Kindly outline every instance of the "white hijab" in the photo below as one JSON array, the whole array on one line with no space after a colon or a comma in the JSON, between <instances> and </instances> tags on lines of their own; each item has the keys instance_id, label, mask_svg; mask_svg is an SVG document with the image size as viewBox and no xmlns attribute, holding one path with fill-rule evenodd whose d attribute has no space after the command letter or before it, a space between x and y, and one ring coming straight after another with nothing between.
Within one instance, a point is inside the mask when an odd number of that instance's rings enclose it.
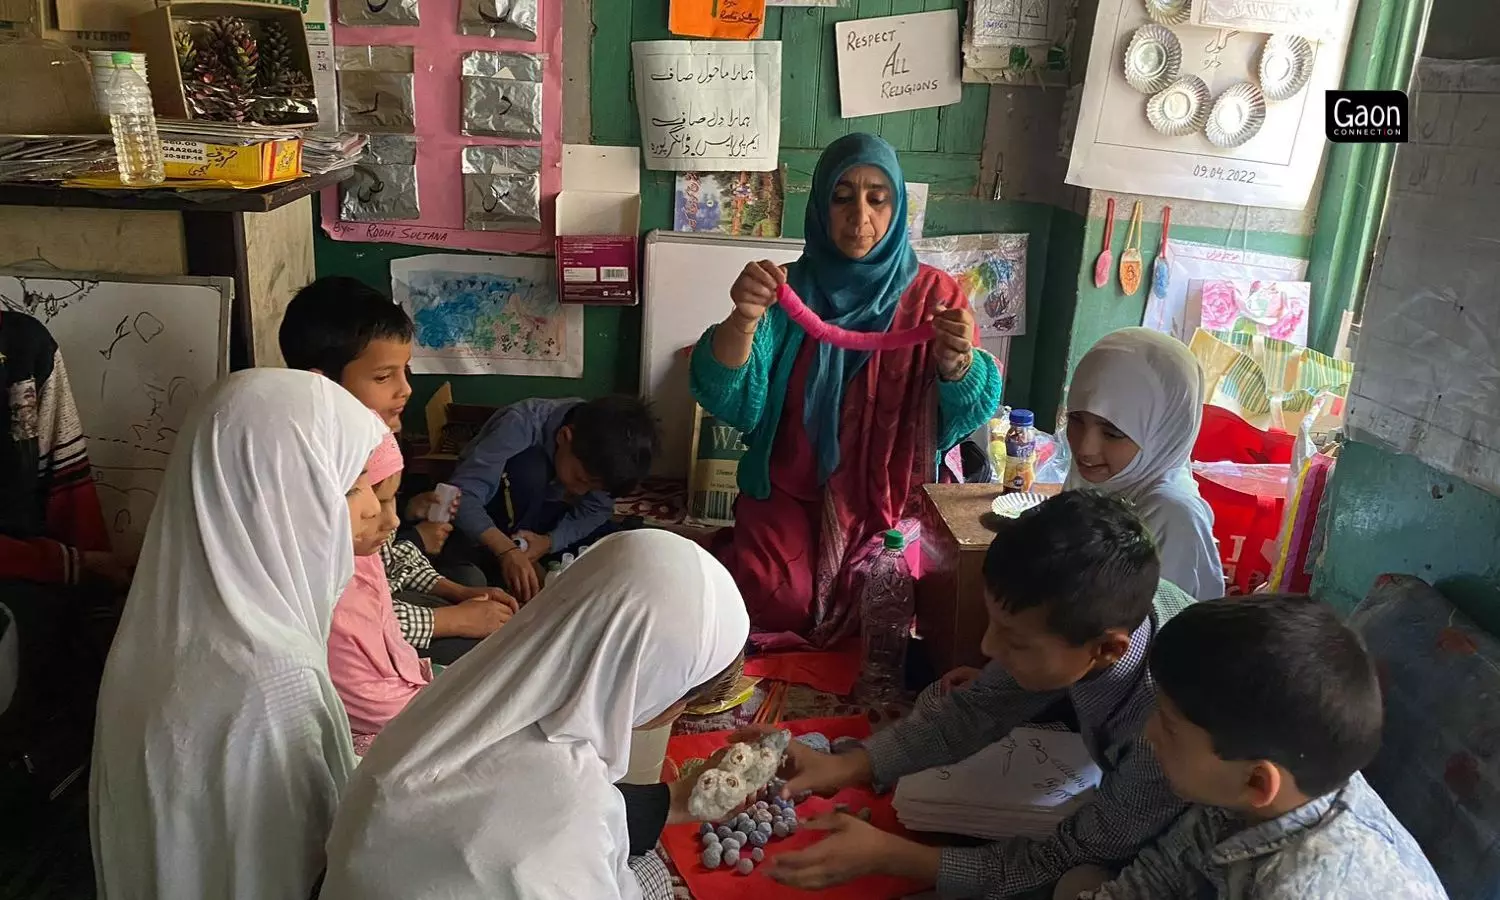
<instances>
[{"instance_id":1,"label":"white hijab","mask_svg":"<svg viewBox=\"0 0 1500 900\"><path fill-rule=\"evenodd\" d=\"M1201 425L1205 389L1202 371L1190 350L1175 338L1149 329L1135 327L1118 330L1102 338L1080 359L1068 390L1068 410L1088 412L1108 420L1141 448L1130 464L1103 484L1088 483L1077 471L1076 458L1064 488L1098 490L1131 501L1155 538L1161 560L1162 576L1201 601L1224 596L1223 568L1212 535L1213 513L1199 492L1190 470L1190 455Z\"/></svg>"},{"instance_id":2,"label":"white hijab","mask_svg":"<svg viewBox=\"0 0 1500 900\"><path fill-rule=\"evenodd\" d=\"M328 873L321 900L409 900L482 897L488 900L610 900L641 897L627 864L628 839L623 801L613 785L627 772L632 729L657 716L732 663L748 636L749 621L741 596L728 572L697 544L667 532L644 530L616 534L594 545L511 621L425 688L382 732L346 789L328 846Z\"/></svg>"},{"instance_id":3,"label":"white hijab","mask_svg":"<svg viewBox=\"0 0 1500 900\"><path fill-rule=\"evenodd\" d=\"M315 884L339 792L355 764L347 717L328 676L326 643L334 603L353 573L352 533L346 496L385 430L378 418L338 385L316 374L256 368L232 375L218 384L182 431L166 471L119 629L107 662L99 700L91 785L91 826L98 897L106 900L306 900Z\"/></svg>"}]
</instances>

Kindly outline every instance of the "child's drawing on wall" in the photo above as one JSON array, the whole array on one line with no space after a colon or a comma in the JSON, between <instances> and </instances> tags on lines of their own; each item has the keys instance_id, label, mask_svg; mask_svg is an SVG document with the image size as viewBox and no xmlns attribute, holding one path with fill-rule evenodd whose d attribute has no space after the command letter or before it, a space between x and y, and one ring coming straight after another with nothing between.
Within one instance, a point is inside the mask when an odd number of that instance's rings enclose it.
<instances>
[{"instance_id":1,"label":"child's drawing on wall","mask_svg":"<svg viewBox=\"0 0 1500 900\"><path fill-rule=\"evenodd\" d=\"M582 317L580 308L563 306L558 302L551 259L434 255L393 261L393 296L406 307L416 326L411 368L414 373L553 375L578 378L582 364Z\"/></svg>"}]
</instances>

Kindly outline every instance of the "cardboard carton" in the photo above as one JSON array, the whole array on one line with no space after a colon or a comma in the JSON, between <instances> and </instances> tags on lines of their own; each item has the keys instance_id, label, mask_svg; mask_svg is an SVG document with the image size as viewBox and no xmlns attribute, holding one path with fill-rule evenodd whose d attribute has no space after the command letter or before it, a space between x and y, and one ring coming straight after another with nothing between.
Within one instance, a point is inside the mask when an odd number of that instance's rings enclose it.
<instances>
[{"instance_id":1,"label":"cardboard carton","mask_svg":"<svg viewBox=\"0 0 1500 900\"><path fill-rule=\"evenodd\" d=\"M131 48L146 55L153 103L157 117L188 119L194 118L188 106L174 43L174 32L180 22L205 20L221 17L234 17L261 22L279 21L290 39L293 62L311 82L314 74L302 14L297 8L240 0L220 0L220 2L173 2L133 17L131 24ZM293 117L283 124L312 124L318 121L317 114Z\"/></svg>"},{"instance_id":2,"label":"cardboard carton","mask_svg":"<svg viewBox=\"0 0 1500 900\"><path fill-rule=\"evenodd\" d=\"M556 227L555 248L560 302L618 305L636 305L639 301L639 279L640 157L638 148L583 145L564 145L562 187L556 201Z\"/></svg>"}]
</instances>

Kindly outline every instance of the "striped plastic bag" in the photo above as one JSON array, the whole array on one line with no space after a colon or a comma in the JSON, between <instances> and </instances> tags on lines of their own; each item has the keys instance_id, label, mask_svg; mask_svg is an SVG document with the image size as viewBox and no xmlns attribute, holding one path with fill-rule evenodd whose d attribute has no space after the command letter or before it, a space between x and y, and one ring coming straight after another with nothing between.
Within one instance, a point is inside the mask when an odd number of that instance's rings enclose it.
<instances>
[{"instance_id":1,"label":"striped plastic bag","mask_svg":"<svg viewBox=\"0 0 1500 900\"><path fill-rule=\"evenodd\" d=\"M1198 328L1189 346L1204 372L1208 404L1230 410L1255 427L1296 433L1318 396L1325 393L1346 397L1353 374L1353 364L1289 342L1241 333L1208 332Z\"/></svg>"}]
</instances>

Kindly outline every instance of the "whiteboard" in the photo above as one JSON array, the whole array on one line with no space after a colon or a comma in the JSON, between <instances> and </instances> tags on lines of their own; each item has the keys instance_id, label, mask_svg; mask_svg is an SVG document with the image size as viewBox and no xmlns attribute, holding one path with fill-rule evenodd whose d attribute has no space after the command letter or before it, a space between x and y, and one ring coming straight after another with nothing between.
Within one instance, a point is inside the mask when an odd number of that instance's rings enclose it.
<instances>
[{"instance_id":1,"label":"whiteboard","mask_svg":"<svg viewBox=\"0 0 1500 900\"><path fill-rule=\"evenodd\" d=\"M803 241L791 239L749 239L707 234L652 231L646 240L640 387L640 394L651 401L661 422L662 451L652 469L655 476L686 480L688 476L695 404L689 389L689 359L687 353L708 327L722 321L732 311L728 290L747 263L765 259L785 266L802 254ZM1008 354L1009 336L984 337L982 346L1004 366Z\"/></svg>"},{"instance_id":2,"label":"whiteboard","mask_svg":"<svg viewBox=\"0 0 1500 900\"><path fill-rule=\"evenodd\" d=\"M1416 456L1433 467L1500 495L1500 360L1495 345L1500 332L1500 255L1495 251L1500 244L1500 172L1495 163L1500 144L1494 111L1500 103L1500 63L1421 60L1411 101L1410 141L1397 149L1379 254L1371 272L1360 327L1348 417L1349 432L1357 439Z\"/></svg>"},{"instance_id":3,"label":"whiteboard","mask_svg":"<svg viewBox=\"0 0 1500 900\"><path fill-rule=\"evenodd\" d=\"M116 552L134 554L139 549L178 430L200 395L228 370L229 317L233 288L230 278L182 277L144 277L0 268L0 309L28 313L46 325L61 350L85 437L106 525Z\"/></svg>"},{"instance_id":4,"label":"whiteboard","mask_svg":"<svg viewBox=\"0 0 1500 900\"><path fill-rule=\"evenodd\" d=\"M653 469L654 475L685 480L688 474L694 402L689 391L688 356L682 351L694 345L708 327L722 321L732 309L728 291L743 268L751 262L764 259L787 265L802 255L803 241L790 239L753 239L701 234L652 231L646 239L640 391L652 403L661 423L662 450Z\"/></svg>"}]
</instances>

